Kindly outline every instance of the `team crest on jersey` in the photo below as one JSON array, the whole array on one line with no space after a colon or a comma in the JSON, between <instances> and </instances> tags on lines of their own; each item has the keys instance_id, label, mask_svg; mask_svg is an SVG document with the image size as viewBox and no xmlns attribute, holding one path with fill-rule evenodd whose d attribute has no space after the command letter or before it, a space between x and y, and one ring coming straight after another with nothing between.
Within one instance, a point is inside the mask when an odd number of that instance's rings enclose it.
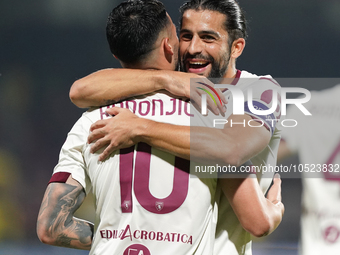
<instances>
[{"instance_id":1,"label":"team crest on jersey","mask_svg":"<svg viewBox=\"0 0 340 255\"><path fill-rule=\"evenodd\" d=\"M126 249L123 254L124 255L151 255L151 254L148 248L142 245L138 244L134 244L126 248Z\"/></svg>"},{"instance_id":2,"label":"team crest on jersey","mask_svg":"<svg viewBox=\"0 0 340 255\"><path fill-rule=\"evenodd\" d=\"M127 210L130 208L131 202L130 200L125 200L123 203L123 207L126 211Z\"/></svg>"},{"instance_id":3,"label":"team crest on jersey","mask_svg":"<svg viewBox=\"0 0 340 255\"><path fill-rule=\"evenodd\" d=\"M157 210L157 211L161 211L163 209L164 205L164 203L162 202L155 202L155 206Z\"/></svg>"},{"instance_id":4,"label":"team crest on jersey","mask_svg":"<svg viewBox=\"0 0 340 255\"><path fill-rule=\"evenodd\" d=\"M324 230L324 240L330 243L336 243L339 238L340 234L340 230L335 226L330 226Z\"/></svg>"}]
</instances>

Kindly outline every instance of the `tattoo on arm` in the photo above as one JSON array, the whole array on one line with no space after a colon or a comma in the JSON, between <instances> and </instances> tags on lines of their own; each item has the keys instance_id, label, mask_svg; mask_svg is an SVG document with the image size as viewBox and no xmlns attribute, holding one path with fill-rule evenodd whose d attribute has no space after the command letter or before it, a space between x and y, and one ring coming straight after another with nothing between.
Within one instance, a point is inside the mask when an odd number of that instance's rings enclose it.
<instances>
[{"instance_id":1,"label":"tattoo on arm","mask_svg":"<svg viewBox=\"0 0 340 255\"><path fill-rule=\"evenodd\" d=\"M85 190L80 186L75 186L64 183L50 183L44 196L38 218L38 226L39 224L39 218L43 219L47 222L46 226L49 236L53 237L54 245L72 248L83 249L90 249L92 241L94 229L93 224L84 220L78 219L73 216L75 212L81 205L85 197Z\"/></svg>"}]
</instances>

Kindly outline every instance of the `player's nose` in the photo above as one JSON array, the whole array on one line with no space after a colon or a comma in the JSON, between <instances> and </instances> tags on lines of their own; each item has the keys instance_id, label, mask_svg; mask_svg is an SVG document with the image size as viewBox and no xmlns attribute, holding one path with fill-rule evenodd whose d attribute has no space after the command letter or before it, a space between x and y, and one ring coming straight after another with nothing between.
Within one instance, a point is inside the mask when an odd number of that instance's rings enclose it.
<instances>
[{"instance_id":1,"label":"player's nose","mask_svg":"<svg viewBox=\"0 0 340 255\"><path fill-rule=\"evenodd\" d=\"M188 47L187 52L191 55L197 55L201 53L203 51L204 45L202 41L199 37L195 36L194 36L190 42L189 46Z\"/></svg>"}]
</instances>

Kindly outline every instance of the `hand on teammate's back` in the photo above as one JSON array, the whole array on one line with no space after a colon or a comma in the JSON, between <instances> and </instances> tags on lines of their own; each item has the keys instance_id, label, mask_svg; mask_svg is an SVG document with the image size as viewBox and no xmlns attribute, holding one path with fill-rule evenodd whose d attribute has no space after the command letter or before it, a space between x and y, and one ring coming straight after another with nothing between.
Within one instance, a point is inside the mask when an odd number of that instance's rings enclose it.
<instances>
[{"instance_id":1,"label":"hand on teammate's back","mask_svg":"<svg viewBox=\"0 0 340 255\"><path fill-rule=\"evenodd\" d=\"M113 151L120 149L129 147L137 143L135 133L137 129L136 125L138 120L142 120L129 110L124 108L112 107L105 112L115 117L104 120L100 120L91 125L90 132L91 132L88 138L88 144L95 142L91 147L91 153L95 153L100 149L106 146L104 150L100 155L99 160L102 161L106 159Z\"/></svg>"}]
</instances>

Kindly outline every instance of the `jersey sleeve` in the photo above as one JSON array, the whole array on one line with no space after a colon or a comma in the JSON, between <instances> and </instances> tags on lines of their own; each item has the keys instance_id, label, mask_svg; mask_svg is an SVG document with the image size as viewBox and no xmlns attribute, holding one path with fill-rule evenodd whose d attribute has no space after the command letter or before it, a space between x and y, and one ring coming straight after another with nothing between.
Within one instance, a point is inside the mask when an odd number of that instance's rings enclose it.
<instances>
[{"instance_id":1,"label":"jersey sleeve","mask_svg":"<svg viewBox=\"0 0 340 255\"><path fill-rule=\"evenodd\" d=\"M273 135L277 124L281 117L281 100L280 91L281 87L275 80L269 77L261 77L254 82L248 87L247 92L245 96L245 102L244 107L245 113L251 116L254 120L262 123L271 133ZM263 111L271 112L267 114L262 114Z\"/></svg>"},{"instance_id":2,"label":"jersey sleeve","mask_svg":"<svg viewBox=\"0 0 340 255\"><path fill-rule=\"evenodd\" d=\"M86 164L83 156L83 152L85 149L89 132L85 127L91 125L86 125L89 120L82 116L75 124L69 133L68 132L67 138L60 151L58 164L55 166L52 177L50 182L65 182L69 175L81 184L87 193L90 190L91 186L86 170Z\"/></svg>"}]
</instances>

